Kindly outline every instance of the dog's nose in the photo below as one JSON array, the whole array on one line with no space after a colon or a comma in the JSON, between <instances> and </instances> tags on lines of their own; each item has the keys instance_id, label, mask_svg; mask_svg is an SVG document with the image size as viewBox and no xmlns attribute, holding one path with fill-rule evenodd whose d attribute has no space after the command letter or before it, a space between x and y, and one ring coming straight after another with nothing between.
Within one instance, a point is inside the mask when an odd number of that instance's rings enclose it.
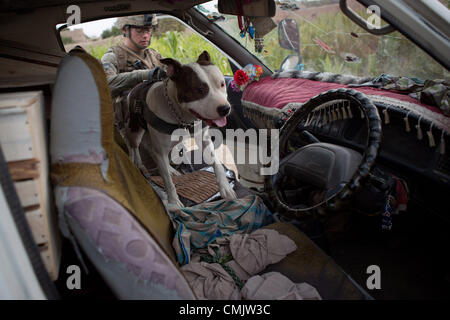
<instances>
[{"instance_id":1,"label":"dog's nose","mask_svg":"<svg viewBox=\"0 0 450 320\"><path fill-rule=\"evenodd\" d=\"M222 105L217 108L218 115L219 114L221 116L227 116L229 113L230 109L231 109L229 105Z\"/></svg>"}]
</instances>

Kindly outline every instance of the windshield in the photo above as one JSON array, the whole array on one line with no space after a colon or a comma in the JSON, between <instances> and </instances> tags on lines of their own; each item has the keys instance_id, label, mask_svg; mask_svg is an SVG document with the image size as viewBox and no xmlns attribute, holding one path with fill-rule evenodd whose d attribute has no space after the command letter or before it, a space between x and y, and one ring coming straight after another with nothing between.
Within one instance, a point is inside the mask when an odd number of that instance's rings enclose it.
<instances>
[{"instance_id":1,"label":"windshield","mask_svg":"<svg viewBox=\"0 0 450 320\"><path fill-rule=\"evenodd\" d=\"M372 35L355 24L340 11L338 0L278 0L276 4L276 15L270 19L274 22L269 28L267 21L263 28L267 27L270 31L263 36L262 51L258 52L259 41L255 41L255 36L251 36L252 30L248 27L246 34L242 37L236 16L218 14L217 1L212 1L196 6L197 10L207 16L243 46L255 55L269 68L274 72L279 70L282 63L288 56L293 55L298 56L295 50L286 49L280 46L278 36L278 26L286 19L292 19L298 24L299 38L299 52L303 69L308 71L329 72L333 73L375 77L384 74L424 79L449 79L448 71L412 42L398 32L394 32L383 36ZM354 0L350 0L349 6L365 18L369 17L367 9ZM442 1L446 6L447 1ZM243 25L245 29L245 20Z\"/></svg>"}]
</instances>

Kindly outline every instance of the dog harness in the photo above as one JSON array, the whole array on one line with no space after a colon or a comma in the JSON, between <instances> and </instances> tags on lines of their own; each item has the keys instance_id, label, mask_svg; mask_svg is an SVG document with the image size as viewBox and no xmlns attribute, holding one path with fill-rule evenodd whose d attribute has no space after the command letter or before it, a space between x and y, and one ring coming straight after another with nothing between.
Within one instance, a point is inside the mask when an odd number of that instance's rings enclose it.
<instances>
[{"instance_id":1,"label":"dog harness","mask_svg":"<svg viewBox=\"0 0 450 320\"><path fill-rule=\"evenodd\" d=\"M167 122L159 117L149 109L146 100L146 95L151 86L158 81L152 81L146 80L134 87L130 92L128 97L130 112L130 120L129 127L132 132L137 132L141 128L147 131L147 124L159 132L170 135L177 129L187 129L192 133L194 130L194 123L190 124L175 124Z\"/></svg>"}]
</instances>

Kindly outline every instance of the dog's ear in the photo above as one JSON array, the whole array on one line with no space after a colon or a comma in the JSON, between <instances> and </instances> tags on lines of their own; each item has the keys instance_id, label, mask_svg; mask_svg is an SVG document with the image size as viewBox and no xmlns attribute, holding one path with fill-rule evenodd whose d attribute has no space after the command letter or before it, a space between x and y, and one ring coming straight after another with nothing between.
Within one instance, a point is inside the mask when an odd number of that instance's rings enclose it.
<instances>
[{"instance_id":1,"label":"dog's ear","mask_svg":"<svg viewBox=\"0 0 450 320\"><path fill-rule=\"evenodd\" d=\"M165 59L160 59L160 62L166 65L167 65L167 74L169 78L174 79L175 79L182 73L183 69L182 64L176 60L175 60L171 58L163 58Z\"/></svg>"},{"instance_id":2,"label":"dog's ear","mask_svg":"<svg viewBox=\"0 0 450 320\"><path fill-rule=\"evenodd\" d=\"M203 51L198 58L197 63L202 64L211 64L211 61L209 53L207 51Z\"/></svg>"}]
</instances>

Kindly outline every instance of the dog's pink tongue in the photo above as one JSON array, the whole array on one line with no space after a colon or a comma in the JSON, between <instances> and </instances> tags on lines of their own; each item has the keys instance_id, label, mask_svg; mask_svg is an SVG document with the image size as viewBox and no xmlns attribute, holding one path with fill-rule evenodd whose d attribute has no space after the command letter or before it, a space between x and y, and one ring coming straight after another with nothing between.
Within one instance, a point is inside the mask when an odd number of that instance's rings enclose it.
<instances>
[{"instance_id":1,"label":"dog's pink tongue","mask_svg":"<svg viewBox=\"0 0 450 320\"><path fill-rule=\"evenodd\" d=\"M214 120L212 120L216 125L218 127L222 127L226 125L227 123L227 118L225 117L222 118Z\"/></svg>"}]
</instances>

